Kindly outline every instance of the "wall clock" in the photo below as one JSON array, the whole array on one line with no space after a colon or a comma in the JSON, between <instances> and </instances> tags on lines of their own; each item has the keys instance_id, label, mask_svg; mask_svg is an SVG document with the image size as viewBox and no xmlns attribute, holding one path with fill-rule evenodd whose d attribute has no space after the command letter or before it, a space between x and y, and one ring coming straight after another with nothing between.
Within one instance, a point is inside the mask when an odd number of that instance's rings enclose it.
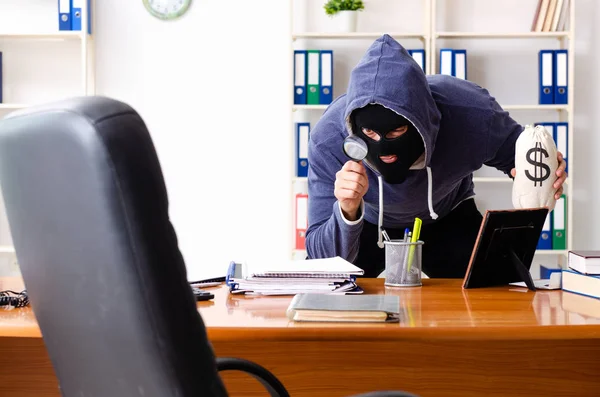
<instances>
[{"instance_id":1,"label":"wall clock","mask_svg":"<svg viewBox=\"0 0 600 397\"><path fill-rule=\"evenodd\" d=\"M187 12L192 0L143 0L144 5L150 14L160 19L167 20L175 19L180 17Z\"/></svg>"}]
</instances>

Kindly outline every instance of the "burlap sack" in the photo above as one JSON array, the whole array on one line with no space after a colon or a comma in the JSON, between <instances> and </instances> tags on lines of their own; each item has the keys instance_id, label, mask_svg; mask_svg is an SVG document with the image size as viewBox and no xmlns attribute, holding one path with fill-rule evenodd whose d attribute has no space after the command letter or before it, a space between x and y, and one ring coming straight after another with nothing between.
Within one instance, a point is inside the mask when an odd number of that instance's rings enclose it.
<instances>
[{"instance_id":1,"label":"burlap sack","mask_svg":"<svg viewBox=\"0 0 600 397\"><path fill-rule=\"evenodd\" d=\"M558 165L556 145L552 136L543 126L527 126L516 141L515 158L516 177L513 184L512 197L513 206L517 209L546 207L550 210L554 209L556 201L554 197L556 190L553 185L556 180L556 172Z\"/></svg>"}]
</instances>

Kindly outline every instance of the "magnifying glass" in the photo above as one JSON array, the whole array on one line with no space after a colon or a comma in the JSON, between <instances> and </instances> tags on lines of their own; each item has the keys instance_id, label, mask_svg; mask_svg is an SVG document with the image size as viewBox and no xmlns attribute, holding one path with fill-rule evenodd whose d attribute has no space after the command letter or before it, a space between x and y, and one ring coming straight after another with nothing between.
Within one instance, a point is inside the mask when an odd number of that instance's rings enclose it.
<instances>
[{"instance_id":1,"label":"magnifying glass","mask_svg":"<svg viewBox=\"0 0 600 397\"><path fill-rule=\"evenodd\" d=\"M343 143L343 150L345 154L353 160L358 161L362 161L367 156L368 150L367 145L363 139L354 135L350 135L346 137Z\"/></svg>"}]
</instances>

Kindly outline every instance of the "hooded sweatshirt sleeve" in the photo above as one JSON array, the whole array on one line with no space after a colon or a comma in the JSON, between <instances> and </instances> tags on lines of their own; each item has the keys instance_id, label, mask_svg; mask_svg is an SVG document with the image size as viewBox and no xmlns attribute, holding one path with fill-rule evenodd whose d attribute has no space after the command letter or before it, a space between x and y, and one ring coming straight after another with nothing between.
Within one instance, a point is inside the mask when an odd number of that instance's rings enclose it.
<instances>
[{"instance_id":1,"label":"hooded sweatshirt sleeve","mask_svg":"<svg viewBox=\"0 0 600 397\"><path fill-rule=\"evenodd\" d=\"M323 258L339 256L351 262L355 260L358 254L363 223L364 201L361 205L360 216L356 221L346 220L343 216L338 202L334 194L336 174L343 166L343 162L335 156L330 147L331 142L319 142L319 129L328 128L325 120L321 120L315 127L311 133L308 156L309 161L308 182L309 190L308 219L309 223L306 235L306 247L309 258Z\"/></svg>"},{"instance_id":2,"label":"hooded sweatshirt sleeve","mask_svg":"<svg viewBox=\"0 0 600 397\"><path fill-rule=\"evenodd\" d=\"M522 132L524 127L511 118L508 112L502 109L500 105L496 102L494 98L491 98L492 115L490 121L486 155L484 162L486 166L494 167L510 176L511 169L515 167L515 147L516 141Z\"/></svg>"}]
</instances>

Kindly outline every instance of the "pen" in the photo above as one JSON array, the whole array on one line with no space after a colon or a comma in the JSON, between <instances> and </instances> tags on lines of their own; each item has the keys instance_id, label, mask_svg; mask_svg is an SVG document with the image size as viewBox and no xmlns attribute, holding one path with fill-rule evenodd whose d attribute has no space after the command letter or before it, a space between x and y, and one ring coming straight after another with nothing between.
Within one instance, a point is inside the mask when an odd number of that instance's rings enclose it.
<instances>
[{"instance_id":1,"label":"pen","mask_svg":"<svg viewBox=\"0 0 600 397\"><path fill-rule=\"evenodd\" d=\"M386 231L385 231L383 227L381 227L381 230L382 234L386 241L391 241L390 237L389 236Z\"/></svg>"},{"instance_id":2,"label":"pen","mask_svg":"<svg viewBox=\"0 0 600 397\"><path fill-rule=\"evenodd\" d=\"M195 281L191 281L188 283L193 284L198 284L211 283L222 282L226 281L226 276L220 276L222 277L217 277L200 280Z\"/></svg>"},{"instance_id":3,"label":"pen","mask_svg":"<svg viewBox=\"0 0 600 397\"><path fill-rule=\"evenodd\" d=\"M408 256L406 249L406 245L403 245L402 275L401 277L402 279L402 283L404 282L405 274L404 270L407 266ZM403 243L406 244L409 242L410 237L411 233L410 234L409 228L406 228L404 234Z\"/></svg>"},{"instance_id":4,"label":"pen","mask_svg":"<svg viewBox=\"0 0 600 397\"><path fill-rule=\"evenodd\" d=\"M206 287L218 286L222 284L222 282L199 282L195 283L190 283L191 286L199 288Z\"/></svg>"}]
</instances>

